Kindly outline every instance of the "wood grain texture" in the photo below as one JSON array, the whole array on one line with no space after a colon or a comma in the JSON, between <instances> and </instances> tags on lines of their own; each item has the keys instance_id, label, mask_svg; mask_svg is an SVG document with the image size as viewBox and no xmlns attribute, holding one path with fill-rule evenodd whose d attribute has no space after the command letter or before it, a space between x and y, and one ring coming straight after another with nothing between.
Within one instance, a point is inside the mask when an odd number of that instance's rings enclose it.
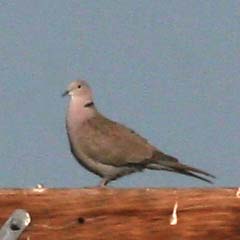
<instances>
[{"instance_id":1,"label":"wood grain texture","mask_svg":"<svg viewBox=\"0 0 240 240\"><path fill-rule=\"evenodd\" d=\"M237 188L181 189L94 189L44 189L41 193L34 189L0 189L0 204L1 208L0 221L1 226L16 208L21 208L25 209L30 213L32 220L30 225L20 238L22 239L35 240L41 239L50 240L56 239L61 240L85 239L89 240L94 239L114 240L123 239L149 239L186 240L193 239L198 240L209 239L214 240L229 239L233 240L240 239L240 197L237 197ZM171 226L170 221L174 206L176 202L178 203L177 214L177 224Z\"/></svg>"}]
</instances>

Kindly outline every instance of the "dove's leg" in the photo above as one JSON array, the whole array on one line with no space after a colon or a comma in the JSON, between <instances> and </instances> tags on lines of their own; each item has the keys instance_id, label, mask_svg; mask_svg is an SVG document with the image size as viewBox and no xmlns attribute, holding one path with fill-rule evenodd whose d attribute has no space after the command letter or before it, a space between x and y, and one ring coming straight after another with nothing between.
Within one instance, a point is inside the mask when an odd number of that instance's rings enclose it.
<instances>
[{"instance_id":1,"label":"dove's leg","mask_svg":"<svg viewBox=\"0 0 240 240\"><path fill-rule=\"evenodd\" d=\"M102 180L100 182L98 186L101 187L106 187L108 183L110 180L107 178L102 178Z\"/></svg>"},{"instance_id":2,"label":"dove's leg","mask_svg":"<svg viewBox=\"0 0 240 240\"><path fill-rule=\"evenodd\" d=\"M108 165L103 165L102 163L102 168L103 166L105 167L101 169L104 171L104 175L102 174L97 174L102 177L102 178L98 186L99 187L107 187L107 184L111 181L118 179L118 178L129 174L135 172L141 171L143 170L142 166L137 166L139 165L128 167L116 167ZM99 167L99 164L98 165Z\"/></svg>"}]
</instances>

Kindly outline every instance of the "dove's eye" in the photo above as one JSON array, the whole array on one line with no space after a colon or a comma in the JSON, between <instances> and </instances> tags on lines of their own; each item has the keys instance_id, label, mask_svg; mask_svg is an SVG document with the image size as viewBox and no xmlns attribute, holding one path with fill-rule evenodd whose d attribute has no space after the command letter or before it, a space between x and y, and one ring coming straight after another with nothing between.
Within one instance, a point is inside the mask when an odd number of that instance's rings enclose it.
<instances>
[{"instance_id":1,"label":"dove's eye","mask_svg":"<svg viewBox=\"0 0 240 240\"><path fill-rule=\"evenodd\" d=\"M81 87L81 85L78 85L79 90Z\"/></svg>"}]
</instances>

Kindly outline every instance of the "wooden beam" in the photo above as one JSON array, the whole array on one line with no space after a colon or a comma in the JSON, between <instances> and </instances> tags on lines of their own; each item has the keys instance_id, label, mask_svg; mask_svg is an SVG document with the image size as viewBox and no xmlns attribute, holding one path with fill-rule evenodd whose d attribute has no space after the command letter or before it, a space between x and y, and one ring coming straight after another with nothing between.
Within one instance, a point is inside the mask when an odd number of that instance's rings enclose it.
<instances>
[{"instance_id":1,"label":"wooden beam","mask_svg":"<svg viewBox=\"0 0 240 240\"><path fill-rule=\"evenodd\" d=\"M240 192L237 188L181 189L116 189L112 188L106 189L0 189L0 224L2 225L13 211L18 208L26 209L30 213L32 220L31 224L22 235L20 239L35 240L71 240L82 239L93 240L144 239L155 240L153 239L183 240L196 239L203 240L240 239Z\"/></svg>"}]
</instances>

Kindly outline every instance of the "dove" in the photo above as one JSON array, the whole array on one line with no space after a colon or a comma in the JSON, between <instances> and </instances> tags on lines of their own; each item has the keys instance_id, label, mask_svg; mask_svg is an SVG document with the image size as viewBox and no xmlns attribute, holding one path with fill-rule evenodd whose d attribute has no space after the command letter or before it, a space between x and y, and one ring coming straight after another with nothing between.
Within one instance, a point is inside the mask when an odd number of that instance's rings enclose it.
<instances>
[{"instance_id":1,"label":"dove","mask_svg":"<svg viewBox=\"0 0 240 240\"><path fill-rule=\"evenodd\" d=\"M79 163L88 170L102 178L98 186L105 187L109 182L129 174L142 171L146 169L167 171L181 174L197 178L209 183L213 182L208 178L214 178L216 177L202 170L187 165L182 163L176 158L162 152L133 130L117 122L111 120L99 112L95 104L91 88L87 82L83 80L79 80L71 82L62 96L70 95L66 118L66 129L71 152Z\"/></svg>"}]
</instances>

